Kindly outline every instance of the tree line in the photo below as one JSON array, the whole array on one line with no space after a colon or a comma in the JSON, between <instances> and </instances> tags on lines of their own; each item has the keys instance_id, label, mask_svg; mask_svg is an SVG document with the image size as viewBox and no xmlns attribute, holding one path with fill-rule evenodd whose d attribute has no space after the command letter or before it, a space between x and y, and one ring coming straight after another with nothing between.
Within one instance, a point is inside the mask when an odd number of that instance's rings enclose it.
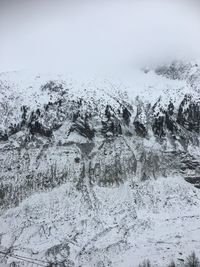
<instances>
[{"instance_id":1,"label":"tree line","mask_svg":"<svg viewBox=\"0 0 200 267\"><path fill-rule=\"evenodd\" d=\"M197 257L195 252L192 252L186 259L186 260L180 263L176 264L174 260L173 260L165 267L200 267L200 261L198 257ZM148 258L147 260L145 260L137 266L140 267L153 267L153 266Z\"/></svg>"}]
</instances>

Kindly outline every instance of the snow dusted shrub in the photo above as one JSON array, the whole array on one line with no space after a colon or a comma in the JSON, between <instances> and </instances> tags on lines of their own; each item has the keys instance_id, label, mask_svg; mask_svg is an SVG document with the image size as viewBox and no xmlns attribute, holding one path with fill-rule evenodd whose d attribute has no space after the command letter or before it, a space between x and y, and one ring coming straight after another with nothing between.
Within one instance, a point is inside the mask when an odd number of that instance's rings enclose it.
<instances>
[{"instance_id":1,"label":"snow dusted shrub","mask_svg":"<svg viewBox=\"0 0 200 267\"><path fill-rule=\"evenodd\" d=\"M176 265L174 261L172 260L170 264L169 263L168 267L176 267Z\"/></svg>"},{"instance_id":2,"label":"snow dusted shrub","mask_svg":"<svg viewBox=\"0 0 200 267\"><path fill-rule=\"evenodd\" d=\"M140 264L139 265L138 267L151 267L151 264L149 259L145 260Z\"/></svg>"},{"instance_id":3,"label":"snow dusted shrub","mask_svg":"<svg viewBox=\"0 0 200 267\"><path fill-rule=\"evenodd\" d=\"M198 257L196 255L194 251L186 258L185 264L183 263L176 265L173 259L167 267L177 267L175 266L183 267L200 267L200 261ZM151 265L150 260L146 259L148 260L144 260L140 265L139 263L138 267L151 267ZM184 260L183 261L184 263Z\"/></svg>"},{"instance_id":4,"label":"snow dusted shrub","mask_svg":"<svg viewBox=\"0 0 200 267\"><path fill-rule=\"evenodd\" d=\"M187 258L186 260L185 267L200 267L200 262L198 258L195 253L196 252L192 252Z\"/></svg>"}]
</instances>

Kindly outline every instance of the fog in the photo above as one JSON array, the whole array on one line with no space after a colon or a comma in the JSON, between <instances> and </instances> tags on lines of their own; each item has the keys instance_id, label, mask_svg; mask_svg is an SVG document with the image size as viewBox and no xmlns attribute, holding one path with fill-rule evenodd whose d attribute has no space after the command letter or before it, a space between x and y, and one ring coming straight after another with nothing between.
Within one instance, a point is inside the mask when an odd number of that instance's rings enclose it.
<instances>
[{"instance_id":1,"label":"fog","mask_svg":"<svg viewBox=\"0 0 200 267\"><path fill-rule=\"evenodd\" d=\"M200 36L199 31L200 25L199 6L198 1L188 0L189 1L161 0L146 0L86 1L81 0L69 1L56 0L54 1L24 1L0 0L0 72L15 70L33 69L40 70L52 70L58 72L62 70L91 70L121 68L133 67L137 65L142 66L158 64L176 59L188 59L199 58L200 54Z\"/></svg>"}]
</instances>

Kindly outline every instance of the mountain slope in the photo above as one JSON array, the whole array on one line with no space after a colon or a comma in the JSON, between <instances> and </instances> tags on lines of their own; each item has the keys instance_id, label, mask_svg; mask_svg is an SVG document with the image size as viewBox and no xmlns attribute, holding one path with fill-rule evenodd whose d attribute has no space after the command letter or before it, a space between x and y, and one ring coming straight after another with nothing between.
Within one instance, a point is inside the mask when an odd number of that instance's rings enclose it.
<instances>
[{"instance_id":1,"label":"mountain slope","mask_svg":"<svg viewBox=\"0 0 200 267\"><path fill-rule=\"evenodd\" d=\"M149 71L134 70L125 77L97 77L81 79L69 78L65 75L45 75L28 72L4 73L0 75L0 139L1 185L0 194L1 216L1 247L4 252L8 249L19 254L49 262L59 262L60 266L136 266L142 257L151 257L156 264L164 264L168 258L191 250L200 248L198 237L200 171L199 144L200 120L199 67L196 63L176 63ZM163 263L158 262L164 254ZM19 259L19 267L23 264ZM13 261L12 256L7 261Z\"/></svg>"}]
</instances>

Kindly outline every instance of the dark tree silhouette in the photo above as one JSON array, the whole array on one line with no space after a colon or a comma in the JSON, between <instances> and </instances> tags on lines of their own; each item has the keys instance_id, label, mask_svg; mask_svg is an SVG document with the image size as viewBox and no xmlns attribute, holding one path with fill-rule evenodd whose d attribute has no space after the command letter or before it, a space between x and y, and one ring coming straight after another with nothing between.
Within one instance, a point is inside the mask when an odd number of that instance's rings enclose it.
<instances>
[{"instance_id":1,"label":"dark tree silhouette","mask_svg":"<svg viewBox=\"0 0 200 267\"><path fill-rule=\"evenodd\" d=\"M200 267L200 263L198 258L195 253L196 252L193 252L187 257L185 265L187 267Z\"/></svg>"}]
</instances>

